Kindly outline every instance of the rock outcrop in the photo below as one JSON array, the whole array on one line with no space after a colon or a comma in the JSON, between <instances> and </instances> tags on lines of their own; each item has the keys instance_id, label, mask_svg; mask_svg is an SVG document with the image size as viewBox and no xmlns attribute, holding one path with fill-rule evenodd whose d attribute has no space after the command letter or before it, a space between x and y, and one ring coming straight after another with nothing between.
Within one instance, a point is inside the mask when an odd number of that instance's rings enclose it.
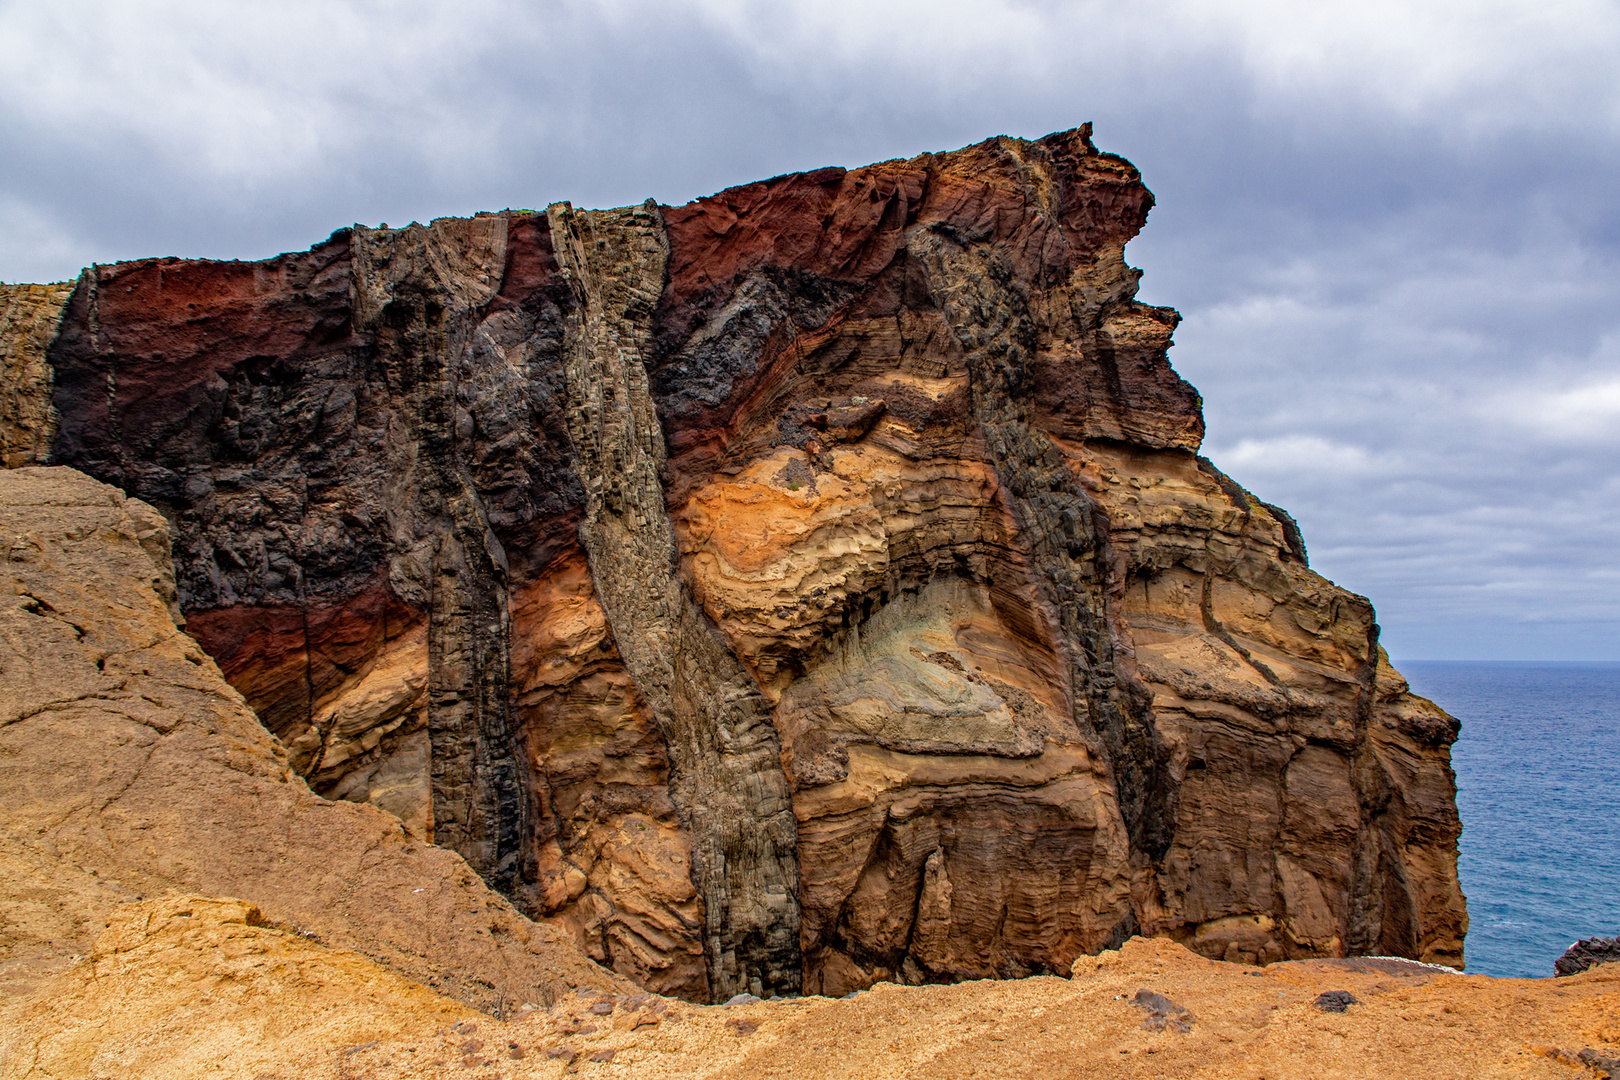
<instances>
[{"instance_id":1,"label":"rock outcrop","mask_svg":"<svg viewBox=\"0 0 1620 1080\"><path fill-rule=\"evenodd\" d=\"M617 977L584 959L555 927L530 922L480 880L457 854L408 836L397 818L376 808L319 798L291 768L287 749L269 734L196 643L177 628L167 526L155 509L68 468L0 470L0 686L0 801L0 1003L8 1008L88 956L121 905L174 891L243 897L271 924L368 957L400 975L481 1009L504 1012L524 1001L552 1001L578 985L608 986Z\"/></svg>"},{"instance_id":2,"label":"rock outcrop","mask_svg":"<svg viewBox=\"0 0 1620 1080\"><path fill-rule=\"evenodd\" d=\"M156 260L91 268L73 288L48 351L55 389L31 375L28 416L58 416L51 455L154 505L172 525L180 606L193 632L319 793L389 809L417 836L455 850L527 913L560 920L591 956L653 989L703 999L1058 971L1137 932L1172 937L1205 955L1249 962L1373 952L1460 965L1467 918L1457 876L1452 719L1410 691L1380 650L1372 606L1311 572L1297 525L1200 458L1201 401L1166 360L1177 313L1139 303L1124 252L1154 201L1130 163L1095 149L1087 127L1031 142L1001 137L954 153L772 178L678 207L507 212L396 230L347 228L309 251L254 264Z\"/></svg>"},{"instance_id":3,"label":"rock outcrop","mask_svg":"<svg viewBox=\"0 0 1620 1080\"><path fill-rule=\"evenodd\" d=\"M10 469L47 460L55 433L55 416L51 401L51 370L46 353L58 327L63 306L73 287L72 283L41 284L0 284L0 466Z\"/></svg>"},{"instance_id":4,"label":"rock outcrop","mask_svg":"<svg viewBox=\"0 0 1620 1080\"><path fill-rule=\"evenodd\" d=\"M1562 977L1577 974L1597 965L1609 963L1620 963L1620 938L1593 937L1575 942L1555 961L1555 976Z\"/></svg>"}]
</instances>

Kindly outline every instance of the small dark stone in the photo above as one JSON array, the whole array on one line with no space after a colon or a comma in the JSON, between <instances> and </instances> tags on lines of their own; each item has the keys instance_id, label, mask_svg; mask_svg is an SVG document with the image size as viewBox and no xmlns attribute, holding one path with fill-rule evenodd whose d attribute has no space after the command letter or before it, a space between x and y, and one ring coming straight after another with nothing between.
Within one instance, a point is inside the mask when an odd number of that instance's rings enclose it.
<instances>
[{"instance_id":1,"label":"small dark stone","mask_svg":"<svg viewBox=\"0 0 1620 1080\"><path fill-rule=\"evenodd\" d=\"M615 1008L614 1003L610 1000L603 1000L595 1003L590 1007L590 1013L594 1015L603 1016L612 1014Z\"/></svg>"},{"instance_id":2,"label":"small dark stone","mask_svg":"<svg viewBox=\"0 0 1620 1080\"><path fill-rule=\"evenodd\" d=\"M1599 964L1620 962L1620 937L1601 938L1595 937L1576 941L1555 963L1555 976L1562 977L1577 974Z\"/></svg>"},{"instance_id":3,"label":"small dark stone","mask_svg":"<svg viewBox=\"0 0 1620 1080\"><path fill-rule=\"evenodd\" d=\"M548 1059L560 1059L566 1064L572 1064L577 1058L577 1052L567 1046L552 1047L545 1052Z\"/></svg>"},{"instance_id":4,"label":"small dark stone","mask_svg":"<svg viewBox=\"0 0 1620 1080\"><path fill-rule=\"evenodd\" d=\"M612 1049L606 1049L595 1052L588 1059L593 1062L606 1063L613 1062L616 1051Z\"/></svg>"},{"instance_id":5,"label":"small dark stone","mask_svg":"<svg viewBox=\"0 0 1620 1080\"><path fill-rule=\"evenodd\" d=\"M1613 1080L1620 1072L1620 1058L1607 1057L1590 1048L1584 1048L1576 1056L1576 1060L1598 1075L1606 1080Z\"/></svg>"},{"instance_id":6,"label":"small dark stone","mask_svg":"<svg viewBox=\"0 0 1620 1080\"><path fill-rule=\"evenodd\" d=\"M1351 993L1347 991L1329 991L1321 994L1313 1001L1314 1006L1323 1011L1327 1012L1344 1013L1350 1005L1359 1004L1359 1000Z\"/></svg>"},{"instance_id":7,"label":"small dark stone","mask_svg":"<svg viewBox=\"0 0 1620 1080\"><path fill-rule=\"evenodd\" d=\"M1155 992L1139 988L1131 1003L1150 1012L1156 1012L1163 1014L1179 1011L1185 1011L1168 998Z\"/></svg>"},{"instance_id":8,"label":"small dark stone","mask_svg":"<svg viewBox=\"0 0 1620 1080\"><path fill-rule=\"evenodd\" d=\"M1149 1014L1140 1026L1145 1030L1156 1032L1170 1030L1182 1033L1189 1033L1195 1018L1191 1013L1163 995L1144 989L1139 989L1131 1001L1133 1005L1144 1010Z\"/></svg>"}]
</instances>

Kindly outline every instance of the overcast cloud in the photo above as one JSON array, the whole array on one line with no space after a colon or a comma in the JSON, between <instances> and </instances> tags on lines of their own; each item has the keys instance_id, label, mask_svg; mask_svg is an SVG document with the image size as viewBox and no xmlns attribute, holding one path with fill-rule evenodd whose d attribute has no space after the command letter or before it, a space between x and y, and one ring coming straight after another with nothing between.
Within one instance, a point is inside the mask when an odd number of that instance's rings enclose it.
<instances>
[{"instance_id":1,"label":"overcast cloud","mask_svg":"<svg viewBox=\"0 0 1620 1080\"><path fill-rule=\"evenodd\" d=\"M1209 456L1258 494L1297 514L1318 571L1374 599L1394 658L1620 659L1620 50L1620 7L1607 0L1303 3L1172 0L1136 4L890 0L560 0L553 2L14 2L0 5L0 278L62 280L90 262L159 255L257 258L310 245L338 227L570 201L588 206L684 201L737 182L827 164L851 165L960 146L1000 132L1029 137L1095 120L1099 145L1132 158L1160 200L1129 259L1146 270L1142 298L1184 312L1172 361L1205 395Z\"/></svg>"}]
</instances>

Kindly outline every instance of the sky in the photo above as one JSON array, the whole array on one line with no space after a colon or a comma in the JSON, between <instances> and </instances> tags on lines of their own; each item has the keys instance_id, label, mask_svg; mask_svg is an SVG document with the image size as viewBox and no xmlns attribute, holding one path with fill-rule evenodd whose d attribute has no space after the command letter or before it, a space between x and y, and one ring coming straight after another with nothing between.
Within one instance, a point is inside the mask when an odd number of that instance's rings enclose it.
<instances>
[{"instance_id":1,"label":"sky","mask_svg":"<svg viewBox=\"0 0 1620 1080\"><path fill-rule=\"evenodd\" d=\"M1620 660L1620 7L1612 0L1107 1L989 0L501 0L237 3L232 0L0 0L0 281L69 279L85 264L156 255L253 259L307 247L348 223L391 223L568 200L583 207L685 201L740 182L823 165L854 165L966 145L1000 133L1032 138L1093 120L1098 144L1138 165L1159 203L1126 257L1145 271L1140 299L1183 312L1170 360L1204 394L1208 456L1256 494L1296 514L1318 572L1373 599L1393 659Z\"/></svg>"}]
</instances>

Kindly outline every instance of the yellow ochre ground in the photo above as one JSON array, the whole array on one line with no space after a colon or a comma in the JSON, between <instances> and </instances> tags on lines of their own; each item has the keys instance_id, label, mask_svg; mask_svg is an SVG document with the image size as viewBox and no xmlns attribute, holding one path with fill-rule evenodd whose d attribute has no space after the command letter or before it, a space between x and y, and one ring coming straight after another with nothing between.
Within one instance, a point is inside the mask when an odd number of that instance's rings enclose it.
<instances>
[{"instance_id":1,"label":"yellow ochre ground","mask_svg":"<svg viewBox=\"0 0 1620 1080\"><path fill-rule=\"evenodd\" d=\"M1602 1077L1606 1058L1620 1057L1620 965L1562 979L1510 980L1359 961L1303 961L1256 968L1204 959L1169 941L1140 939L1078 963L1072 976L920 987L884 984L842 1000L818 997L706 1007L654 995L577 991L548 1009L521 1006L508 1021L495 1020L349 953L264 923L256 908L241 901L175 895L121 906L90 955L16 1009L0 1045L4 1079L70 1077L233 1078L237 1079L463 1077L484 1080L532 1077L737 1078L1064 1077L1315 1078ZM1348 991L1358 1001L1341 1014L1312 1004L1326 991ZM1134 1000L1144 989L1170 1000L1155 1012Z\"/></svg>"}]
</instances>

